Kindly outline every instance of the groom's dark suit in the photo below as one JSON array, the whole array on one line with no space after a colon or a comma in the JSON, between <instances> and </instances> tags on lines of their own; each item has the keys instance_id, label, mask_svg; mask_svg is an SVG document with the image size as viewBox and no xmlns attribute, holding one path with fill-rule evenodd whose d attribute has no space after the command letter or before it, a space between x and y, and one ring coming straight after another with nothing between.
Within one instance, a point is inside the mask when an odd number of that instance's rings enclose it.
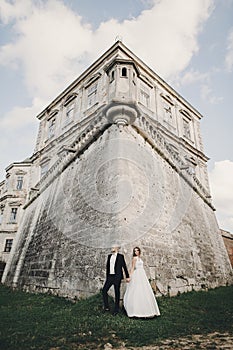
<instances>
[{"instance_id":1,"label":"groom's dark suit","mask_svg":"<svg viewBox=\"0 0 233 350\"><path fill-rule=\"evenodd\" d=\"M112 254L109 254L107 259L106 270L106 280L102 291L103 295L104 309L109 309L108 299L108 295L107 293L111 286L114 285L115 297L115 306L114 313L116 313L119 311L120 291L120 287L121 281L123 278L123 269L127 278L129 278L129 274L127 268L124 257L122 254L117 253L114 268L114 274L110 274L110 261Z\"/></svg>"}]
</instances>

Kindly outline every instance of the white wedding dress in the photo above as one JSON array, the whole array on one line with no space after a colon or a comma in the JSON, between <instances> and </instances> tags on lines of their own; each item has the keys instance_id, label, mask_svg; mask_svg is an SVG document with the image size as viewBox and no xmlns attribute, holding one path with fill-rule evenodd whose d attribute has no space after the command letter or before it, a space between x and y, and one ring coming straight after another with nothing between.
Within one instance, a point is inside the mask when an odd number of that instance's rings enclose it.
<instances>
[{"instance_id":1,"label":"white wedding dress","mask_svg":"<svg viewBox=\"0 0 233 350\"><path fill-rule=\"evenodd\" d=\"M129 318L130 317L150 317L159 316L160 312L152 289L147 277L145 271L143 267L143 262L141 258L137 257L134 271L132 275L129 283L127 284L127 288L124 297L124 307Z\"/></svg>"}]
</instances>

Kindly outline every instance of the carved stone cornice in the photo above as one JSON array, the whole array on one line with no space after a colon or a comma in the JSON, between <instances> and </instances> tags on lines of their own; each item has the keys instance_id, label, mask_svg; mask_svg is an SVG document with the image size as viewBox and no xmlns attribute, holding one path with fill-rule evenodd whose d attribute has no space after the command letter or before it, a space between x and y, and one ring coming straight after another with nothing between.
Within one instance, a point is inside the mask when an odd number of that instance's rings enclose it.
<instances>
[{"instance_id":1,"label":"carved stone cornice","mask_svg":"<svg viewBox=\"0 0 233 350\"><path fill-rule=\"evenodd\" d=\"M116 124L119 126L129 125L133 124L139 114L139 112L135 104L124 104L115 102L111 102L105 109L104 112L106 115L107 120L112 124Z\"/></svg>"}]
</instances>

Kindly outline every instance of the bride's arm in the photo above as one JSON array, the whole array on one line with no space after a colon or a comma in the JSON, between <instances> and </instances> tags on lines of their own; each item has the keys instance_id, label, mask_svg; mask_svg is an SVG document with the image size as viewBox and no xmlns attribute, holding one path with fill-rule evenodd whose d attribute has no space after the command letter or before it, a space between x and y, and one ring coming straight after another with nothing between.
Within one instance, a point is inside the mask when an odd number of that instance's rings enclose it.
<instances>
[{"instance_id":1,"label":"bride's arm","mask_svg":"<svg viewBox=\"0 0 233 350\"><path fill-rule=\"evenodd\" d=\"M130 273L130 277L133 273L135 268L136 261L136 257L133 257L132 261L132 265Z\"/></svg>"}]
</instances>

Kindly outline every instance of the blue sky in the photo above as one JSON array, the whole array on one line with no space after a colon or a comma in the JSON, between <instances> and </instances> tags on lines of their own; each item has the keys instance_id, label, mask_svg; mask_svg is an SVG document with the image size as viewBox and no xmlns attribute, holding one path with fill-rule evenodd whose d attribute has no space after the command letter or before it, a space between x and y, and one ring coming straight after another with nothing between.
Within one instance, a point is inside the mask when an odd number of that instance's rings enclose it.
<instances>
[{"instance_id":1,"label":"blue sky","mask_svg":"<svg viewBox=\"0 0 233 350\"><path fill-rule=\"evenodd\" d=\"M4 179L6 167L14 161L20 161L32 155L37 135L38 123L35 117L57 95L97 58L114 43L117 36L121 37L124 44L128 47L197 109L203 116L201 127L205 152L209 158L208 167L212 195L220 227L233 232L233 119L231 105L233 94L233 0L98 0L10 0L0 0L0 88L1 92L0 115L0 179Z\"/></svg>"}]
</instances>

